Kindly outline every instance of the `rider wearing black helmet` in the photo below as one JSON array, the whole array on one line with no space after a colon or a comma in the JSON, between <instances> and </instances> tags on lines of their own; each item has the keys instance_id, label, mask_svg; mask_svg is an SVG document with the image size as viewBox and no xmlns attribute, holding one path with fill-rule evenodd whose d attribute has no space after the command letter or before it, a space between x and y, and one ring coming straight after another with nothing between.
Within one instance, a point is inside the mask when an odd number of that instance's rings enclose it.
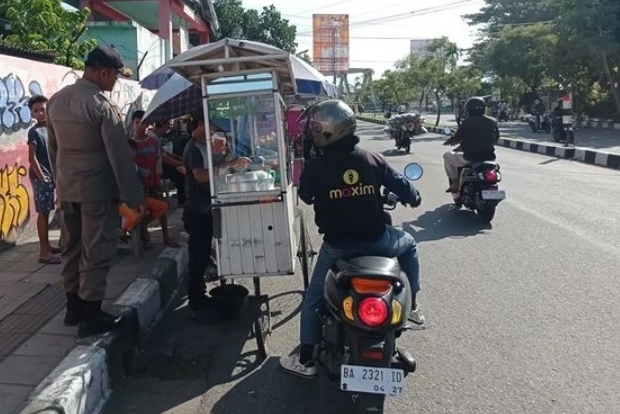
<instances>
[{"instance_id":1,"label":"rider wearing black helmet","mask_svg":"<svg viewBox=\"0 0 620 414\"><path fill-rule=\"evenodd\" d=\"M472 162L492 161L496 159L494 144L499 140L499 132L496 120L485 115L486 104L483 98L479 97L471 97L466 104L466 110L468 117L459 126L454 136L446 141L443 145L455 145L460 144L460 151L449 151L443 154L445 171L450 181L450 186L445 192L458 192L459 186L458 168L462 167Z\"/></svg>"},{"instance_id":2,"label":"rider wearing black helmet","mask_svg":"<svg viewBox=\"0 0 620 414\"><path fill-rule=\"evenodd\" d=\"M424 324L424 318L417 307L415 297L419 287L419 266L416 242L411 235L385 224L381 189L382 185L394 193L404 202L416 208L422 202L419 193L403 176L392 169L382 156L358 147L359 139L356 135L356 121L353 111L344 102L337 100L327 100L308 108L302 116L307 118L314 143L321 155L307 163L300 179L299 196L305 203L314 205L315 221L324 240L317 259L311 280L302 304L300 320L300 354L281 357L280 364L286 371L308 378L314 378L318 372L313 361L314 347L319 344L322 333L321 321L317 311L323 303L323 285L330 267L341 257L356 255L378 255L397 258L403 271L407 274L411 287L414 309L410 310L409 320L418 324Z\"/></svg>"}]
</instances>

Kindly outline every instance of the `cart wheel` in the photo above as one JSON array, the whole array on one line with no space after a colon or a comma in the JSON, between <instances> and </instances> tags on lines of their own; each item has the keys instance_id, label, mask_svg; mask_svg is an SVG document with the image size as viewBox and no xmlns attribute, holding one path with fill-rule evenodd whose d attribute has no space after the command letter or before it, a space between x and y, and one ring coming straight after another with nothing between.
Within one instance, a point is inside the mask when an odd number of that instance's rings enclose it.
<instances>
[{"instance_id":1,"label":"cart wheel","mask_svg":"<svg viewBox=\"0 0 620 414\"><path fill-rule=\"evenodd\" d=\"M313 257L313 253L311 248L309 248L309 242L308 237L307 230L304 217L303 212L300 211L299 219L300 231L300 236L298 252L298 256L301 262L302 272L304 286L304 290L308 289L309 283L309 258L312 259Z\"/></svg>"},{"instance_id":2,"label":"cart wheel","mask_svg":"<svg viewBox=\"0 0 620 414\"><path fill-rule=\"evenodd\" d=\"M261 294L260 285L260 278L253 278L255 295L253 299L257 302L255 308L255 317L253 325L253 332L256 341L259 360L264 361L267 357L267 353L266 340L267 336L271 334L271 314L268 297Z\"/></svg>"},{"instance_id":3,"label":"cart wheel","mask_svg":"<svg viewBox=\"0 0 620 414\"><path fill-rule=\"evenodd\" d=\"M267 353L265 337L265 331L263 327L263 316L258 316L255 320L253 330L254 328L254 333L256 341L258 353L258 357L260 361L264 361L267 357Z\"/></svg>"}]
</instances>

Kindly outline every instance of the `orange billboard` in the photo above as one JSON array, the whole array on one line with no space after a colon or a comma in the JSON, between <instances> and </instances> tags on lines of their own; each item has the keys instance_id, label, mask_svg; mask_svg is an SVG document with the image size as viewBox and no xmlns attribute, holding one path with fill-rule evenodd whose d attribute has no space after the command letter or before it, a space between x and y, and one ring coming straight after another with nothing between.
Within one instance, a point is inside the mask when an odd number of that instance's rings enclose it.
<instances>
[{"instance_id":1,"label":"orange billboard","mask_svg":"<svg viewBox=\"0 0 620 414\"><path fill-rule=\"evenodd\" d=\"M313 14L313 60L315 68L325 74L331 74L345 72L349 69L349 14Z\"/></svg>"}]
</instances>

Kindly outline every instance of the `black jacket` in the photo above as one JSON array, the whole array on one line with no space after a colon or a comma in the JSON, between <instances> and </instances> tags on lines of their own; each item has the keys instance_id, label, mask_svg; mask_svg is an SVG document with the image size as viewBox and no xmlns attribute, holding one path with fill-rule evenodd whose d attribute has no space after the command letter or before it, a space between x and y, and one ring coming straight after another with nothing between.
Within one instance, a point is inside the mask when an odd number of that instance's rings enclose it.
<instances>
[{"instance_id":1,"label":"black jacket","mask_svg":"<svg viewBox=\"0 0 620 414\"><path fill-rule=\"evenodd\" d=\"M390 167L385 159L380 155L357 147L360 139L355 136L350 136L337 142L323 151L323 155L309 161L304 168L300 179L299 196L305 203L314 205L316 224L327 242L340 242L374 240L382 235L385 229L381 191L382 185L394 193L404 202L417 207L421 202L420 195L407 179Z\"/></svg>"},{"instance_id":2,"label":"black jacket","mask_svg":"<svg viewBox=\"0 0 620 414\"><path fill-rule=\"evenodd\" d=\"M496 159L494 145L498 142L499 136L499 131L497 123L494 119L485 115L469 117L462 122L459 126L452 141L454 143L460 144L465 159L471 162L476 162L491 161Z\"/></svg>"}]
</instances>

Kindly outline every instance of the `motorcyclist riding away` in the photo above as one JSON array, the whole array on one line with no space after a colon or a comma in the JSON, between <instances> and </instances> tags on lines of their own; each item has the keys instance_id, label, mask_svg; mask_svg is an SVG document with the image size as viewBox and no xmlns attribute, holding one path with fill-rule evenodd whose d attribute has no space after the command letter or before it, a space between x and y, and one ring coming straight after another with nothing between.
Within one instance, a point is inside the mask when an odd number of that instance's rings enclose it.
<instances>
[{"instance_id":1,"label":"motorcyclist riding away","mask_svg":"<svg viewBox=\"0 0 620 414\"><path fill-rule=\"evenodd\" d=\"M366 255L376 255L397 258L402 269L407 275L411 289L414 309L410 310L409 320L420 325L424 323L424 318L418 308L415 298L419 288L419 267L417 245L413 237L409 234L385 224L381 186L398 195L399 199L415 208L421 204L421 196L407 179L393 169L382 156L358 147L359 139L356 135L356 119L350 107L340 100L328 100L319 103L308 110L306 114L315 146L322 150L322 154L308 162L300 178L299 196L305 203L314 205L315 219L319 231L324 237L311 280L302 303L300 321L300 354L281 357L280 364L286 371L307 378L314 378L318 372L313 359L314 349L320 342L322 334L322 323L317 311L323 304L324 281L329 270L339 258Z\"/></svg>"},{"instance_id":2,"label":"motorcyclist riding away","mask_svg":"<svg viewBox=\"0 0 620 414\"><path fill-rule=\"evenodd\" d=\"M444 142L444 145L455 145L460 144L460 151L456 150L444 153L444 167L450 182L450 187L445 191L454 193L459 191L459 183L458 168L462 167L470 163L475 162L494 161L496 158L494 146L498 141L499 137L499 130L496 120L485 115L485 111L486 105L484 99L479 97L471 97L466 104L466 110L468 117L461 123L453 137Z\"/></svg>"},{"instance_id":3,"label":"motorcyclist riding away","mask_svg":"<svg viewBox=\"0 0 620 414\"><path fill-rule=\"evenodd\" d=\"M532 109L532 113L536 118L536 123L539 125L542 119L542 115L545 113L545 109L544 105L541 101L540 99L536 98Z\"/></svg>"}]
</instances>

